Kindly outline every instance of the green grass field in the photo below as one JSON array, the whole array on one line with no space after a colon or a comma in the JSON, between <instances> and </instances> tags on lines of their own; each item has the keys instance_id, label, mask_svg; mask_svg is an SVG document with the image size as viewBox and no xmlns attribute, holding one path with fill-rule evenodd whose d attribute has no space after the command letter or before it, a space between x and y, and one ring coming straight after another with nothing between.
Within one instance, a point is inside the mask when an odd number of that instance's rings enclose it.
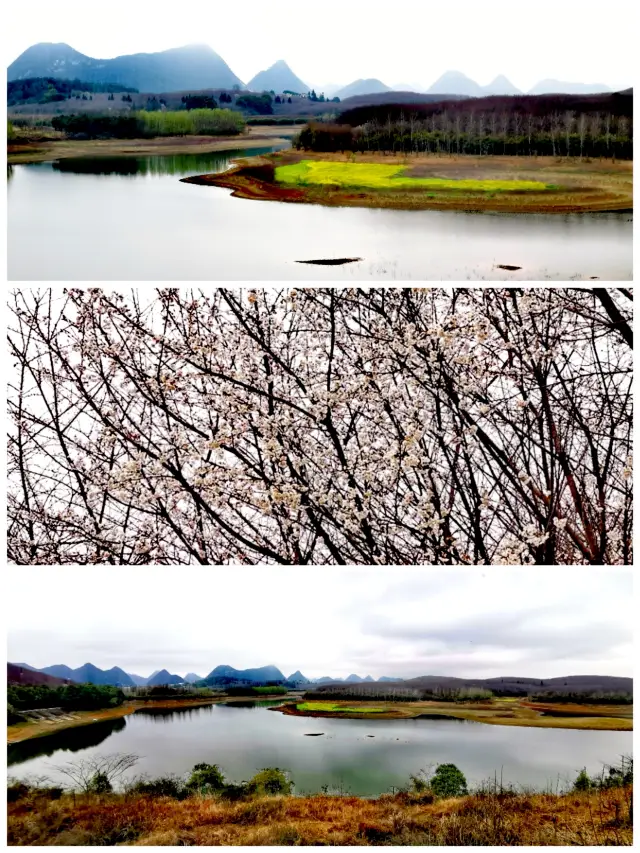
<instances>
[{"instance_id":1,"label":"green grass field","mask_svg":"<svg viewBox=\"0 0 640 853\"><path fill-rule=\"evenodd\" d=\"M388 709L382 708L358 707L352 708L328 702L305 702L297 705L296 709L300 711L319 712L329 712L334 713L338 712L363 714L372 713L384 713Z\"/></svg>"},{"instance_id":2,"label":"green grass field","mask_svg":"<svg viewBox=\"0 0 640 853\"><path fill-rule=\"evenodd\" d=\"M454 190L487 192L491 193L517 191L543 191L556 187L542 182L530 180L482 180L427 177L423 178L405 176L406 167L399 164L386 165L381 164L302 160L294 164L277 166L275 170L276 181L288 184L303 185L332 185L342 187L364 188L381 190L406 188L432 190Z\"/></svg>"}]
</instances>

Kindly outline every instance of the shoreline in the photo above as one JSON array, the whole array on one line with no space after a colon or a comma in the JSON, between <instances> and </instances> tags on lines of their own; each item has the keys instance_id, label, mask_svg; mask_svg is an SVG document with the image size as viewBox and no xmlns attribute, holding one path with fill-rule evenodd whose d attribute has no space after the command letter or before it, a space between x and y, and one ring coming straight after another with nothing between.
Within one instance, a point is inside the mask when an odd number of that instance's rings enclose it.
<instances>
[{"instance_id":1,"label":"shoreline","mask_svg":"<svg viewBox=\"0 0 640 853\"><path fill-rule=\"evenodd\" d=\"M233 136L188 136L158 137L150 139L115 139L89 140L49 139L20 143L13 142L7 145L7 165L44 162L75 157L114 157L189 154L204 154L221 151L267 147L274 145L287 145L296 131L296 127L265 126L256 128L250 126L247 133Z\"/></svg>"},{"instance_id":2,"label":"shoreline","mask_svg":"<svg viewBox=\"0 0 640 853\"><path fill-rule=\"evenodd\" d=\"M633 209L632 180L632 160L613 163L559 162L553 158L500 156L454 155L387 156L368 154L349 155L336 153L326 154L288 150L284 152L240 160L229 171L183 178L183 182L231 189L233 197L255 200L313 204L336 207L366 207L407 210L450 210L499 213L566 213L629 212ZM458 190L430 193L422 189L372 189L315 184L303 185L277 183L267 175L277 165L291 165L302 160L396 164L422 169L439 177L486 177L493 175L541 178L544 174L554 184L559 176L570 181L556 190L525 193L512 192L475 194Z\"/></svg>"}]
</instances>

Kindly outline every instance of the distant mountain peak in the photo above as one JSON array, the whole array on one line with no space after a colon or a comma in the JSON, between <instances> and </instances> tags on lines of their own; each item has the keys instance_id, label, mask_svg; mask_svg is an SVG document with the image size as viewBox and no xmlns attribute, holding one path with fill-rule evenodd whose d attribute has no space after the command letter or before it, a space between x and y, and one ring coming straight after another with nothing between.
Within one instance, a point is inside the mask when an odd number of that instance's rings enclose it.
<instances>
[{"instance_id":1,"label":"distant mountain peak","mask_svg":"<svg viewBox=\"0 0 640 853\"><path fill-rule=\"evenodd\" d=\"M301 93L306 93L309 89L308 85L295 74L284 59L279 59L268 68L257 73L247 84L247 88L252 91L273 91L280 94L286 90Z\"/></svg>"},{"instance_id":2,"label":"distant mountain peak","mask_svg":"<svg viewBox=\"0 0 640 853\"><path fill-rule=\"evenodd\" d=\"M431 86L426 92L430 94L455 94L466 95L472 97L481 97L484 93L482 87L462 72L455 70L448 70L441 75Z\"/></svg>"},{"instance_id":3,"label":"distant mountain peak","mask_svg":"<svg viewBox=\"0 0 640 853\"><path fill-rule=\"evenodd\" d=\"M376 94L384 92L391 91L390 87L385 84L377 78L360 78L334 92L336 96L343 100L349 97L361 95Z\"/></svg>"},{"instance_id":4,"label":"distant mountain peak","mask_svg":"<svg viewBox=\"0 0 640 853\"><path fill-rule=\"evenodd\" d=\"M302 683L306 684L311 683L309 679L304 676L298 669L296 672L292 674L288 677L287 681L297 683Z\"/></svg>"},{"instance_id":5,"label":"distant mountain peak","mask_svg":"<svg viewBox=\"0 0 640 853\"><path fill-rule=\"evenodd\" d=\"M203 43L187 45L158 52L123 55L108 59L93 58L80 53L66 43L39 43L28 48L8 67L7 80L16 80L34 77L53 77L63 79L80 79L86 82L120 84L136 88L142 92L164 92L213 88L229 88L242 83L225 62L209 45Z\"/></svg>"}]
</instances>

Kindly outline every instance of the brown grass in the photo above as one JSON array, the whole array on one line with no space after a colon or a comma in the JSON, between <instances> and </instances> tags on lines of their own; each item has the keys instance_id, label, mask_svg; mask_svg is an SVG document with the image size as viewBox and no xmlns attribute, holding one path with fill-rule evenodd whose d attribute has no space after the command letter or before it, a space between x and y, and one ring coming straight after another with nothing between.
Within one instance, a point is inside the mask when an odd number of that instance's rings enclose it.
<instances>
[{"instance_id":1,"label":"brown grass","mask_svg":"<svg viewBox=\"0 0 640 853\"><path fill-rule=\"evenodd\" d=\"M8 805L8 845L32 845L316 845L629 845L633 842L630 816L631 788L618 788L578 794L481 794L433 802L432 795L394 794L371 800L354 797L268 797L233 803L205 797L193 797L183 801L136 795L63 795L58 801L34 794Z\"/></svg>"},{"instance_id":2,"label":"brown grass","mask_svg":"<svg viewBox=\"0 0 640 853\"><path fill-rule=\"evenodd\" d=\"M632 161L569 160L549 157L412 155L352 154L304 152L289 150L261 158L239 160L236 167L223 174L199 176L183 179L187 182L231 188L234 196L251 199L329 205L408 209L450 209L515 213L562 213L631 210L633 206L632 178L633 166ZM362 190L316 185L295 188L259 179L255 173L255 165L264 161L286 166L303 159L366 163L403 164L410 170L409 174L422 177L535 180L555 185L560 189L541 193L498 193L494 194L457 191L428 192L422 189L382 190Z\"/></svg>"}]
</instances>

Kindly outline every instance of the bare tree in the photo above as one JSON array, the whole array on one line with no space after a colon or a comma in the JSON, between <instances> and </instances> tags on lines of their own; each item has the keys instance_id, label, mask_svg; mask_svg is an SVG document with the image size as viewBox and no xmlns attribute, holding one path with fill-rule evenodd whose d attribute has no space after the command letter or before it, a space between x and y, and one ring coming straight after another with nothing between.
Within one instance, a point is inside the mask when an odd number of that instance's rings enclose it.
<instances>
[{"instance_id":1,"label":"bare tree","mask_svg":"<svg viewBox=\"0 0 640 853\"><path fill-rule=\"evenodd\" d=\"M56 770L71 781L73 790L78 790L85 793L105 793L111 790L114 782L120 778L132 767L138 762L139 756L132 754L117 753L112 755L97 756L81 759L57 767Z\"/></svg>"},{"instance_id":2,"label":"bare tree","mask_svg":"<svg viewBox=\"0 0 640 853\"><path fill-rule=\"evenodd\" d=\"M9 344L15 366L9 382L8 547L13 563L279 563L284 564L631 563L632 498L631 481L631 291L622 289L322 289L290 290L140 291L127 295L96 290L14 292Z\"/></svg>"}]
</instances>

